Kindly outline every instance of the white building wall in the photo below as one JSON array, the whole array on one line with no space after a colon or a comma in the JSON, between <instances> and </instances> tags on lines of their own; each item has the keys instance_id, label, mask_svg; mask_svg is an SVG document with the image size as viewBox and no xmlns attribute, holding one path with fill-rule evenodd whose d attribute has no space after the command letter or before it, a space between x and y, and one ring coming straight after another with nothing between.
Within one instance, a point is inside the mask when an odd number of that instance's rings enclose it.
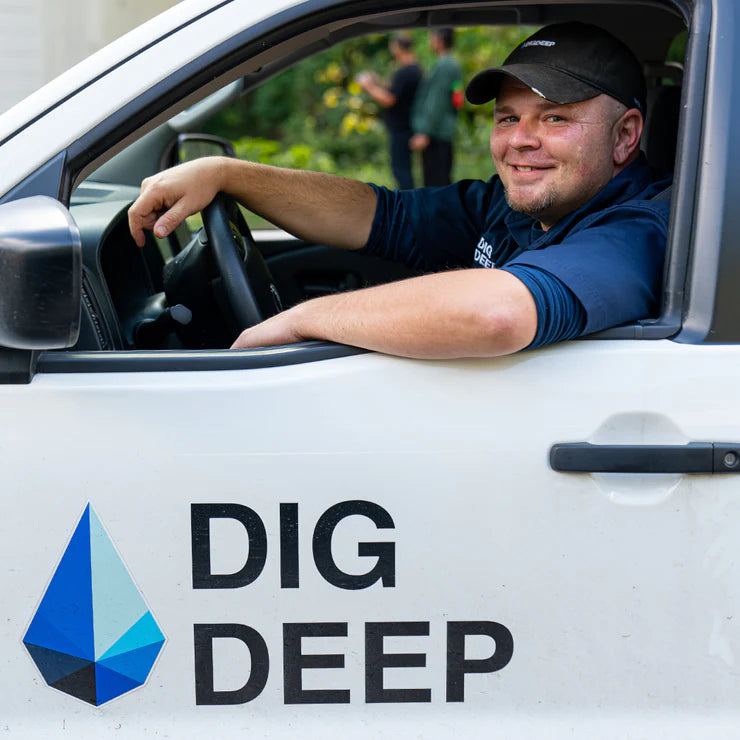
<instances>
[{"instance_id":1,"label":"white building wall","mask_svg":"<svg viewBox=\"0 0 740 740\"><path fill-rule=\"evenodd\" d=\"M178 0L0 0L0 112L5 110L68 68L129 30L175 4Z\"/></svg>"},{"instance_id":2,"label":"white building wall","mask_svg":"<svg viewBox=\"0 0 740 740\"><path fill-rule=\"evenodd\" d=\"M4 109L44 83L46 70L44 58L43 39L41 32L44 0L0 0L0 111Z\"/></svg>"}]
</instances>

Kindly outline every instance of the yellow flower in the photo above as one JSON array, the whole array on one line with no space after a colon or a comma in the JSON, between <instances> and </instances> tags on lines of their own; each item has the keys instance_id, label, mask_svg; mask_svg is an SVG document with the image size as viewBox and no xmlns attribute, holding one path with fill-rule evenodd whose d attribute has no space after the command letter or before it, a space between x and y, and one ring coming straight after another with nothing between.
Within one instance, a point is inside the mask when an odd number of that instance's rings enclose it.
<instances>
[{"instance_id":1,"label":"yellow flower","mask_svg":"<svg viewBox=\"0 0 740 740\"><path fill-rule=\"evenodd\" d=\"M345 115L341 123L340 130L341 135L345 136L351 133L357 127L359 120L358 116L354 113L351 112Z\"/></svg>"},{"instance_id":2,"label":"yellow flower","mask_svg":"<svg viewBox=\"0 0 740 740\"><path fill-rule=\"evenodd\" d=\"M351 95L356 96L360 94L362 90L361 86L357 82L353 80L354 81L350 82L347 88L348 91Z\"/></svg>"},{"instance_id":3,"label":"yellow flower","mask_svg":"<svg viewBox=\"0 0 740 740\"><path fill-rule=\"evenodd\" d=\"M343 77L341 69L336 62L331 62L327 67L325 71L326 77L332 82L337 83L341 81Z\"/></svg>"},{"instance_id":4,"label":"yellow flower","mask_svg":"<svg viewBox=\"0 0 740 740\"><path fill-rule=\"evenodd\" d=\"M326 106L330 108L335 108L338 103L338 96L334 90L327 90L323 96L323 101Z\"/></svg>"}]
</instances>

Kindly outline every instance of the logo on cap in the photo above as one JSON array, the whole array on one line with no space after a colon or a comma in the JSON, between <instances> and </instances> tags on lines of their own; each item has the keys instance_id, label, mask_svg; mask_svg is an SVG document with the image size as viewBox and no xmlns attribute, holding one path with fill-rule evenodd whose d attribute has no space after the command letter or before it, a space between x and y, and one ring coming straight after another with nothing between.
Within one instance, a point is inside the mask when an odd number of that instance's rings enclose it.
<instances>
[{"instance_id":1,"label":"logo on cap","mask_svg":"<svg viewBox=\"0 0 740 740\"><path fill-rule=\"evenodd\" d=\"M522 44L521 48L524 48L532 46L537 46L550 47L556 45L556 41L546 40L542 40L534 39L526 41Z\"/></svg>"}]
</instances>

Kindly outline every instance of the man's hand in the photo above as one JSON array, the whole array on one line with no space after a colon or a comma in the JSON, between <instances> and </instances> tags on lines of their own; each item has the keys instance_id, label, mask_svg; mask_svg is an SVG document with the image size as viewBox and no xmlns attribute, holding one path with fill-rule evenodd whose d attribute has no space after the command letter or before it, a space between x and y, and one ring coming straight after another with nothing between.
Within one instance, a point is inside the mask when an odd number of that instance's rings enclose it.
<instances>
[{"instance_id":1,"label":"man's hand","mask_svg":"<svg viewBox=\"0 0 740 740\"><path fill-rule=\"evenodd\" d=\"M431 141L430 137L426 134L422 133L415 133L409 141L409 149L416 151L422 151L426 149L429 145Z\"/></svg>"},{"instance_id":2,"label":"man's hand","mask_svg":"<svg viewBox=\"0 0 740 740\"><path fill-rule=\"evenodd\" d=\"M174 231L187 217L203 210L221 189L222 158L210 157L195 160L164 171L142 181L141 193L129 210L128 215L130 232L139 247L145 244L144 229L153 230L157 237L165 237Z\"/></svg>"},{"instance_id":3,"label":"man's hand","mask_svg":"<svg viewBox=\"0 0 740 740\"><path fill-rule=\"evenodd\" d=\"M375 101L385 108L393 107L397 102L397 96L381 84L377 75L373 72L364 71L358 74L355 79L362 89Z\"/></svg>"},{"instance_id":4,"label":"man's hand","mask_svg":"<svg viewBox=\"0 0 740 740\"><path fill-rule=\"evenodd\" d=\"M356 75L355 80L360 86L362 88L366 90L373 85L377 85L379 81L377 76L374 72L370 71L362 71Z\"/></svg>"},{"instance_id":5,"label":"man's hand","mask_svg":"<svg viewBox=\"0 0 740 740\"><path fill-rule=\"evenodd\" d=\"M307 338L301 335L296 326L299 322L298 315L301 310L301 304L293 308L282 312L254 326L244 330L232 345L230 349L245 349L259 347L284 345L303 341Z\"/></svg>"}]
</instances>

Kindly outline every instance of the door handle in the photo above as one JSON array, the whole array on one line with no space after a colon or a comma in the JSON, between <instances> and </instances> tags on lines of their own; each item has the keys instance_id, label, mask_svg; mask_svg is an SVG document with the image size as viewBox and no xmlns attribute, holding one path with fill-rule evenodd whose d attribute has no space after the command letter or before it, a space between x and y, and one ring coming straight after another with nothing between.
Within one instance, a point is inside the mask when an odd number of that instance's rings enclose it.
<instances>
[{"instance_id":1,"label":"door handle","mask_svg":"<svg viewBox=\"0 0 740 740\"><path fill-rule=\"evenodd\" d=\"M556 443L551 446L549 459L551 468L559 472L646 473L671 473L694 474L740 473L740 444L726 443L694 442L683 445L596 445L584 442L570 443Z\"/></svg>"}]
</instances>

